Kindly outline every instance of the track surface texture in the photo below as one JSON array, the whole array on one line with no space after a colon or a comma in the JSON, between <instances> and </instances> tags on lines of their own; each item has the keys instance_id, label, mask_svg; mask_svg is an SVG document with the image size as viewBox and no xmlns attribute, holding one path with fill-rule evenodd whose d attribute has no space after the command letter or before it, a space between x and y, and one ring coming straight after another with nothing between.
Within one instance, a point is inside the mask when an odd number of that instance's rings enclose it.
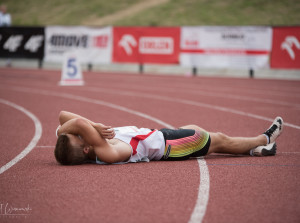
<instances>
[{"instance_id":1,"label":"track surface texture","mask_svg":"<svg viewBox=\"0 0 300 223\"><path fill-rule=\"evenodd\" d=\"M84 72L85 86L59 87L60 71L11 69L0 68L0 123L1 127L0 192L0 222L130 222L134 223L147 222L207 222L211 223L224 222L300 222L300 140L300 81L226 78L188 77ZM147 163L116 165L101 165L91 164L76 166L61 166L55 161L53 153L56 141L55 130L58 124L58 115L60 110L65 110L80 114L94 121L114 126L133 125L159 129L165 127L177 127L189 124L196 124L209 131L222 132L231 136L255 136L264 132L278 114L285 120L284 132L277 141L277 155L272 157L257 157L214 154L201 158L175 162L154 161Z\"/></svg>"}]
</instances>

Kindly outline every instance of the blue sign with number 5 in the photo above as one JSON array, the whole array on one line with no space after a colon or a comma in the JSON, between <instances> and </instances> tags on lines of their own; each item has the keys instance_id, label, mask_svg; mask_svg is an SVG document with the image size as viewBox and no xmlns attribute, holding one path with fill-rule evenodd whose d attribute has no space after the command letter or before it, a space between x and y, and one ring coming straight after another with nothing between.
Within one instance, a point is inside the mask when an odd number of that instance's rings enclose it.
<instances>
[{"instance_id":1,"label":"blue sign with number 5","mask_svg":"<svg viewBox=\"0 0 300 223\"><path fill-rule=\"evenodd\" d=\"M67 67L68 71L67 72L68 76L72 77L76 76L77 72L76 62L76 58L69 58L67 63Z\"/></svg>"}]
</instances>

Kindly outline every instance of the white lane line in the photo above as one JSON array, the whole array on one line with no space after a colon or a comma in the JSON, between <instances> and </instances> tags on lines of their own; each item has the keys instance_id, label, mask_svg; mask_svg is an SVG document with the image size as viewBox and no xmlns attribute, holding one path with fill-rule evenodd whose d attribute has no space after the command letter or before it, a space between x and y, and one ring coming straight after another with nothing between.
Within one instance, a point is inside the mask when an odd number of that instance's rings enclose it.
<instances>
[{"instance_id":1,"label":"white lane line","mask_svg":"<svg viewBox=\"0 0 300 223\"><path fill-rule=\"evenodd\" d=\"M201 157L197 159L200 171L200 185L198 193L197 201L191 216L189 220L189 223L197 223L202 222L203 219L205 215L208 202L209 198L210 183L208 166L207 165L205 160L204 157ZM202 196L205 195L207 196Z\"/></svg>"},{"instance_id":2,"label":"white lane line","mask_svg":"<svg viewBox=\"0 0 300 223\"><path fill-rule=\"evenodd\" d=\"M36 146L36 148L55 148L55 146Z\"/></svg>"},{"instance_id":3,"label":"white lane line","mask_svg":"<svg viewBox=\"0 0 300 223\"><path fill-rule=\"evenodd\" d=\"M33 93L45 95L49 96L50 95L60 97L92 103L98 104L116 109L136 115L153 121L166 127L167 128L174 128L173 126L153 117L143 113L117 105L110 103L94 99L92 99L80 96L75 96L70 94L64 93L57 93L50 91L42 90L38 90L27 88L23 88L13 87L9 89L12 89L18 91ZM198 195L194 209L191 219L196 219L197 222L202 222L203 218L205 214L209 198L209 180L210 182L208 167L204 159L200 159L200 161L198 160L199 169L200 175L200 184L198 190ZM191 223L195 223L192 220ZM200 214L196 214L199 212Z\"/></svg>"},{"instance_id":4,"label":"white lane line","mask_svg":"<svg viewBox=\"0 0 300 223\"><path fill-rule=\"evenodd\" d=\"M253 89L249 89L249 87L245 88L245 86L243 87L238 87L235 84L234 89L239 91L237 92L248 94L262 96L260 95L269 96L277 96L297 98L300 97L300 95L296 92L292 92L284 90L265 89L259 88ZM229 92L231 95L233 90L232 87L223 87L213 88L202 85L201 86L201 87L195 85L191 87L191 86L184 84L184 86L181 82L179 85L172 85L172 89L180 90L186 92L197 92L200 88L202 91L209 92L213 93L211 92L222 94L226 94ZM156 90L160 91L162 89L166 89L170 87L167 85L161 85L157 87L154 86L150 87L146 87L144 88L137 85L131 87L138 90L139 89L146 90L144 89ZM124 85L125 84L121 85L114 84L115 87L119 87L120 88L124 87ZM170 89L172 91L176 91L174 90Z\"/></svg>"},{"instance_id":5,"label":"white lane line","mask_svg":"<svg viewBox=\"0 0 300 223\"><path fill-rule=\"evenodd\" d=\"M276 152L279 154L300 154L300 152Z\"/></svg>"},{"instance_id":6,"label":"white lane line","mask_svg":"<svg viewBox=\"0 0 300 223\"><path fill-rule=\"evenodd\" d=\"M24 108L18 105L6 100L2 99L0 99L0 103L2 103L12 107L24 113L30 118L31 118L34 123L35 127L35 132L34 136L31 141L24 150L9 162L0 168L0 175L18 162L22 159L35 147L39 140L42 134L42 126L40 122L36 116Z\"/></svg>"},{"instance_id":7,"label":"white lane line","mask_svg":"<svg viewBox=\"0 0 300 223\"><path fill-rule=\"evenodd\" d=\"M268 99L264 99L252 97L242 96L225 93L219 93L206 91L200 90L195 90L185 89L184 92L187 93L196 95L200 95L214 97L218 97L222 98L239 100L246 101L251 101L263 103L267 103L272 104L285 106L294 107L299 109L300 108L300 104L295 103L291 103L284 101ZM183 91L181 90L183 89L175 89L177 90L171 89L163 89L163 92L171 92L169 93L176 92L178 93L179 90ZM136 86L135 89L138 90L146 90L146 89L150 90L154 90L154 88L143 88ZM162 88L156 88L157 90L162 92ZM108 89L102 86L100 90L104 89ZM91 87L91 89L96 89L95 87ZM99 89L99 88L100 87L96 88Z\"/></svg>"},{"instance_id":8,"label":"white lane line","mask_svg":"<svg viewBox=\"0 0 300 223\"><path fill-rule=\"evenodd\" d=\"M136 92L124 91L119 90L117 91L112 90L108 89L99 89L91 87L89 89L85 89L85 90L97 92L104 92L113 94L124 95L139 97L152 98L150 99L163 100L173 102L179 102L185 104L201 107L205 107L211 109L217 110L230 113L236 114L253 118L266 121L273 122L274 118L270 118L238 110L224 107L210 104L183 99L173 98L165 96L150 94L144 94L142 93L136 94ZM300 130L300 126L291 123L285 122L284 125L285 126L293 128ZM19 92L22 88L24 91L31 90L31 89L24 87L12 87L11 89L19 90ZM102 103L98 102L98 104L100 104L111 107L115 107L115 105L111 103L106 102ZM120 108L114 108L117 109L122 110L126 112L126 110L131 110L118 105L116 106ZM143 113L137 112L136 112L131 113L145 118ZM47 94L48 91L45 91L41 90L41 94ZM57 93L52 93L52 95L56 96L60 95ZM65 94L67 98L71 96L72 97L73 96L69 94ZM88 99L91 100L95 100L93 99ZM158 123L160 122L154 121Z\"/></svg>"},{"instance_id":9,"label":"white lane line","mask_svg":"<svg viewBox=\"0 0 300 223\"><path fill-rule=\"evenodd\" d=\"M253 114L254 113L245 112L234 109L224 107L205 103L188 100L185 99L173 98L165 96L150 94L146 94L133 92L129 91L122 91L120 90L116 91L108 89L104 89L88 88L89 89L84 89L88 91L100 92L104 92L112 94L125 95L137 97L141 97L153 99L158 100L163 100L171 102L186 104L201 107L205 107L207 108L216 110L235 114L243 116L245 116L257 119L266 121L273 122L274 118L270 118L259 115ZM286 122L284 122L284 126L286 126L300 130L300 126Z\"/></svg>"}]
</instances>

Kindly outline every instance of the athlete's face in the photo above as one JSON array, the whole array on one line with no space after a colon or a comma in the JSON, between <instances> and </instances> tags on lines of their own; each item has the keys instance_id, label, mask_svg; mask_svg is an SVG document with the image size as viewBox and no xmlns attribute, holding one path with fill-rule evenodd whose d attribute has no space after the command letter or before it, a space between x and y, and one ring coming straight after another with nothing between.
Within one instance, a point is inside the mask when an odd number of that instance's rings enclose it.
<instances>
[{"instance_id":1,"label":"athlete's face","mask_svg":"<svg viewBox=\"0 0 300 223\"><path fill-rule=\"evenodd\" d=\"M87 154L89 151L90 147L86 144L82 138L72 134L67 134L68 137L70 141L70 143L73 149L79 149L83 151L83 152Z\"/></svg>"}]
</instances>

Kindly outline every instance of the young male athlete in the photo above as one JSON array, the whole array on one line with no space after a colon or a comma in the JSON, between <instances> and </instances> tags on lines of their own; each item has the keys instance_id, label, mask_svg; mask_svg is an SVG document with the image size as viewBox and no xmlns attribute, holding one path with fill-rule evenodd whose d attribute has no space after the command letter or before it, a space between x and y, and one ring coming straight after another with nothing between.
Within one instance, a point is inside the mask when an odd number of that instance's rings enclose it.
<instances>
[{"instance_id":1,"label":"young male athlete","mask_svg":"<svg viewBox=\"0 0 300 223\"><path fill-rule=\"evenodd\" d=\"M212 153L247 154L259 156L276 155L276 145L275 140L283 132L283 118L277 117L269 128L262 134L255 137L229 137L222 133L210 133L195 125L190 125L184 126L178 129L165 129L158 130L131 126L115 128L98 123L93 122L79 115L70 112L60 111L59 118L60 125L57 129L57 134L58 138L55 150L55 157L58 162L64 165L71 165L82 164L88 162L94 162L100 164L139 162L153 160L184 160L189 158L203 156Z\"/></svg>"}]
</instances>

